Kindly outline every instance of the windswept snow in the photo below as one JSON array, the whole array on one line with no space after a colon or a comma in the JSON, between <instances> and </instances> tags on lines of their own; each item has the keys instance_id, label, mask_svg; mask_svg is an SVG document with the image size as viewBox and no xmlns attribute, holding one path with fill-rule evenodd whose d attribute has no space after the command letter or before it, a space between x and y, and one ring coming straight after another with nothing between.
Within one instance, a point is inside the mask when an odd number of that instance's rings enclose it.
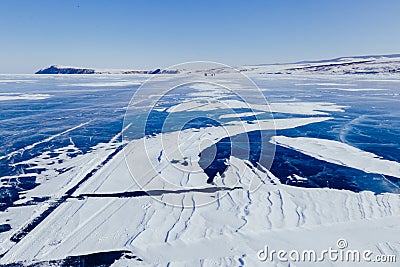
<instances>
[{"instance_id":1,"label":"windswept snow","mask_svg":"<svg viewBox=\"0 0 400 267\"><path fill-rule=\"evenodd\" d=\"M202 99L198 99L190 101L184 102L169 108L166 110L170 113L188 111L209 111L223 109L236 109L240 108L251 109L255 111L274 112L290 114L315 115L328 115L328 112L343 112L346 107L326 102L287 102L271 103L267 105L249 104L241 101L233 100L224 100Z\"/></svg>"},{"instance_id":2,"label":"windswept snow","mask_svg":"<svg viewBox=\"0 0 400 267\"><path fill-rule=\"evenodd\" d=\"M4 101L21 100L41 100L46 99L51 97L51 95L49 94L30 94L12 93L0 93L0 101Z\"/></svg>"},{"instance_id":3,"label":"windswept snow","mask_svg":"<svg viewBox=\"0 0 400 267\"><path fill-rule=\"evenodd\" d=\"M30 79L0 79L0 83L31 83L36 82L36 80ZM0 77L2 77L7 76L3 74Z\"/></svg>"},{"instance_id":4,"label":"windswept snow","mask_svg":"<svg viewBox=\"0 0 400 267\"><path fill-rule=\"evenodd\" d=\"M233 265L240 265L238 257L242 257L244 264L252 266L264 266L269 263L257 261L257 251L267 245L272 249L287 248L289 243L291 249L313 249L320 250L335 246L337 239L345 237L351 249L369 249L376 254L381 254L381 249L396 254L400 253L398 239L393 233L399 231L400 198L393 194L374 195L370 192L355 193L347 191L324 189L306 189L276 184L270 175L249 167L244 161L231 157L227 175L240 182L239 185L245 186L248 177L260 175L264 182L256 192L250 193L243 189L229 191L224 197L219 198L222 192L210 194L220 199L202 207L178 208L163 204L148 196L125 198L98 198L72 199L60 207L1 259L1 263L34 259L39 260L62 259L69 255L112 250L123 248L130 250L147 264L165 265L171 263L190 265L190 263L204 261L210 264L214 261L221 262L231 259ZM182 203L193 202L203 193L188 192L175 195ZM114 170L118 176L118 161L113 161L105 169ZM129 259L114 263L129 265ZM279 263L275 261L270 266L274 266Z\"/></svg>"},{"instance_id":5,"label":"windswept snow","mask_svg":"<svg viewBox=\"0 0 400 267\"><path fill-rule=\"evenodd\" d=\"M137 86L141 84L140 82L126 81L117 81L113 82L96 82L78 83L74 83L62 84L58 86L69 87L75 86L80 87L113 87L132 86Z\"/></svg>"},{"instance_id":6,"label":"windswept snow","mask_svg":"<svg viewBox=\"0 0 400 267\"><path fill-rule=\"evenodd\" d=\"M221 119L238 118L250 117L251 116L255 116L265 113L263 112L245 112L241 113L225 114L218 117Z\"/></svg>"},{"instance_id":7,"label":"windswept snow","mask_svg":"<svg viewBox=\"0 0 400 267\"><path fill-rule=\"evenodd\" d=\"M347 83L327 83L316 82L312 83L300 83L294 84L297 86L356 86L355 84Z\"/></svg>"},{"instance_id":8,"label":"windswept snow","mask_svg":"<svg viewBox=\"0 0 400 267\"><path fill-rule=\"evenodd\" d=\"M314 138L299 137L293 138L282 136L276 136L271 139L271 143L292 149L321 160L336 164L361 170L368 173L374 173L392 176L395 177L400 178L400 163L394 161L386 160L372 153L364 151L341 142L330 140Z\"/></svg>"},{"instance_id":9,"label":"windswept snow","mask_svg":"<svg viewBox=\"0 0 400 267\"><path fill-rule=\"evenodd\" d=\"M8 209L6 213L0 213L0 223L7 223L11 225L12 229L4 233L0 233L0 238L3 240L0 253L3 253L15 245L11 238L24 232L32 223L39 222L38 218L49 210L56 206L61 205L60 199L66 197L68 193L78 186L81 181L95 172L98 167L103 162L123 144L115 141L121 135L119 134L108 143L100 143L92 148L92 153L81 154L79 150L72 144L64 148L57 149L51 153L58 153L58 156L54 158L49 157L50 152L46 152L37 157L17 164L24 164L31 166L27 171L34 169L45 169L39 174L30 174L37 176L36 181L42 183L33 189L24 193L24 197L15 202L15 206ZM68 156L73 150L76 156L72 158ZM47 200L43 201L34 202L41 199Z\"/></svg>"},{"instance_id":10,"label":"windswept snow","mask_svg":"<svg viewBox=\"0 0 400 267\"><path fill-rule=\"evenodd\" d=\"M371 91L380 91L385 90L387 89L377 88L350 88L332 87L322 87L324 88L319 88L317 89L326 90L336 90L343 91L354 92Z\"/></svg>"}]
</instances>

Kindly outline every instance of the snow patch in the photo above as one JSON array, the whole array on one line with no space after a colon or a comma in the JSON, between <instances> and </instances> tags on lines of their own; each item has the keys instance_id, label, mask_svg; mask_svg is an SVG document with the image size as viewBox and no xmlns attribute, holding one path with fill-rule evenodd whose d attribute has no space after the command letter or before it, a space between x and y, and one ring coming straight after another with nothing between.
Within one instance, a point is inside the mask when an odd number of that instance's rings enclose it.
<instances>
[{"instance_id":1,"label":"snow patch","mask_svg":"<svg viewBox=\"0 0 400 267\"><path fill-rule=\"evenodd\" d=\"M34 94L16 93L1 93L0 96L0 101L4 101L23 100L42 100L50 98L53 95L47 94Z\"/></svg>"}]
</instances>

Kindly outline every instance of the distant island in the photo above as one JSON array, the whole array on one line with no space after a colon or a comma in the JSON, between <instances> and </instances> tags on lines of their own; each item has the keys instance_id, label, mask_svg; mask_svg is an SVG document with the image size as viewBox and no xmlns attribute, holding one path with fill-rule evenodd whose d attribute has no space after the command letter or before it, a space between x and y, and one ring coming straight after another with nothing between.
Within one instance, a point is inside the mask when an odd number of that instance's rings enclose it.
<instances>
[{"instance_id":1,"label":"distant island","mask_svg":"<svg viewBox=\"0 0 400 267\"><path fill-rule=\"evenodd\" d=\"M236 67L238 71L242 72L260 74L328 74L332 75L349 74L400 74L400 54L392 54L390 55L372 55L362 56L342 57L330 59L311 61L303 61L291 63L286 63L247 65ZM79 67L74 67L55 65L41 69L34 74L155 74L202 73L207 76L208 72L213 75L223 73L228 73L234 70L229 67L214 69L193 69L189 70L181 69L169 69L163 70L158 68L153 70L132 70L110 69L99 69Z\"/></svg>"},{"instance_id":2,"label":"distant island","mask_svg":"<svg viewBox=\"0 0 400 267\"><path fill-rule=\"evenodd\" d=\"M163 70L159 69L151 70L125 70L103 69L97 69L77 67L65 66L55 65L51 65L53 66L47 67L39 70L34 74L176 74L180 72L177 70Z\"/></svg>"}]
</instances>

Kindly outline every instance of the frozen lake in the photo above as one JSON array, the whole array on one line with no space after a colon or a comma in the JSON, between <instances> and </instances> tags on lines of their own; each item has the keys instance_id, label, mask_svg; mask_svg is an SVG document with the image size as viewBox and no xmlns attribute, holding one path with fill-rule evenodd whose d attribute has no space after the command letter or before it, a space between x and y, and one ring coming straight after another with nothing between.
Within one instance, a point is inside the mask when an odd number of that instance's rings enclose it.
<instances>
[{"instance_id":1,"label":"frozen lake","mask_svg":"<svg viewBox=\"0 0 400 267\"><path fill-rule=\"evenodd\" d=\"M199 165L206 176L193 176L200 180L175 181L188 186L216 186L215 190L204 187L196 192L214 192L219 189L227 190L224 176L231 172L228 162L237 158L249 165L257 166L263 157L267 163L263 165L283 184L295 187L312 188L326 188L378 194L385 193L400 193L400 78L388 75L263 75L249 74L250 78L255 82L271 106L268 110L252 102L252 109L242 106L235 97L215 87L214 80L210 76L210 87L205 83L196 86L188 85L160 97L156 106L147 114L134 110L125 113L132 96L149 75L0 75L0 169L1 239L17 243L46 217L43 217L20 233L15 231L32 218L31 213L56 199L55 209L70 197L94 197L93 192L100 192L98 198L107 197L125 198L146 195L139 191L129 191L124 182L107 185L111 181L105 180L97 185L93 177L105 167L106 174L112 166L106 165L121 151L128 141L136 141L148 135L156 145L160 133L169 138L178 131L182 131L182 138L191 138L209 129L214 143L200 144L201 148L197 153L188 145L183 158L169 158L164 154L165 149L152 146L148 153L154 153L156 165L166 157L172 165L185 169L192 166L192 156L199 155ZM171 188L164 184L159 188L152 184L148 189L155 194L172 193ZM250 127L261 121L261 128L243 131L237 129L239 121ZM222 126L236 134L227 134L214 131ZM146 120L145 130L134 127ZM167 75L165 79L180 80L179 76ZM84 178L75 182L74 178L86 173ZM13 246L5 245L4 252ZM276 123L271 127L272 117ZM120 135L123 128L127 132Z\"/></svg>"},{"instance_id":2,"label":"frozen lake","mask_svg":"<svg viewBox=\"0 0 400 267\"><path fill-rule=\"evenodd\" d=\"M25 165L12 165L34 157L46 151L53 151L73 143L83 153L89 152L91 147L101 142L107 142L122 129L125 108L141 82L146 80L147 76L73 76L0 76L0 110L1 122L0 133L0 176L14 176L23 173L40 172L40 169L27 170ZM385 159L400 162L400 125L399 92L400 80L388 77L351 76L346 78L332 76L302 77L282 76L266 78L253 77L270 103L281 102L328 102L346 106L345 112L335 112L331 113L334 118L324 122L291 129L277 131L277 135L310 137L336 140L375 154ZM272 170L283 183L304 186L342 188L355 191L370 190L377 192L397 192L398 179L383 175L371 174L345 167L330 164L289 149L278 146ZM157 132L168 113L152 111L153 125L149 125L149 132ZM285 114L274 111L273 118L287 118L305 116L300 114ZM288 179L293 173L309 179L307 183ZM30 181L26 186L31 189L34 181ZM11 184L25 182L10 180ZM257 138L253 136L253 142L257 143ZM8 184L3 177L3 185ZM199 127L201 124L186 127ZM248 121L256 118L249 117Z\"/></svg>"}]
</instances>

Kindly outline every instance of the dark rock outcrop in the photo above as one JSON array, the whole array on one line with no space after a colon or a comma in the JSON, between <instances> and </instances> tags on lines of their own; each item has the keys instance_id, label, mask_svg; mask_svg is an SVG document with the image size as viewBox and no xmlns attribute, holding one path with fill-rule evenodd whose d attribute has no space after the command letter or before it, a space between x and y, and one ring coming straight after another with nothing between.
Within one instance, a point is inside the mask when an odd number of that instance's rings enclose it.
<instances>
[{"instance_id":1,"label":"dark rock outcrop","mask_svg":"<svg viewBox=\"0 0 400 267\"><path fill-rule=\"evenodd\" d=\"M45 68L41 69L34 74L176 74L180 72L177 70L162 70L158 68L154 70L97 70L89 68L71 67L62 66L56 65L52 65L52 66Z\"/></svg>"},{"instance_id":2,"label":"dark rock outcrop","mask_svg":"<svg viewBox=\"0 0 400 267\"><path fill-rule=\"evenodd\" d=\"M80 68L66 67L62 67L57 65L53 65L47 68L44 68L36 72L35 74L94 74L96 70L92 69Z\"/></svg>"}]
</instances>

